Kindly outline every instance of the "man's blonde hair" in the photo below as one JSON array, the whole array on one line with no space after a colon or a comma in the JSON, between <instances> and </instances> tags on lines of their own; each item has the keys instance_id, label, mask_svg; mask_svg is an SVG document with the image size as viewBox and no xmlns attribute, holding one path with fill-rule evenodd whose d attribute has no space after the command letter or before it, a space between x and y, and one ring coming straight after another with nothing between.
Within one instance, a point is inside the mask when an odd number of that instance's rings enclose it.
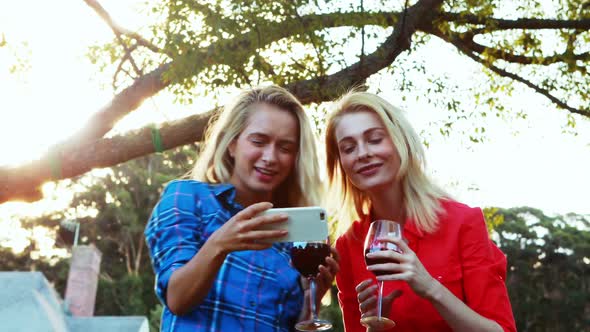
<instances>
[{"instance_id":1,"label":"man's blonde hair","mask_svg":"<svg viewBox=\"0 0 590 332\"><path fill-rule=\"evenodd\" d=\"M399 155L401 163L395 180L400 182L403 193L403 207L406 216L414 220L419 231L428 233L432 233L437 229L438 221L438 215L441 211L440 199L449 196L440 188L430 181L424 172L425 162L424 153L419 137L401 111L379 96L367 92L351 91L335 102L335 107L328 120L326 131L326 159L330 189L329 194L330 210L336 213L338 219L340 232L346 229L353 220L366 216L369 212L370 206L370 199L365 193L354 186L342 169L335 132L340 120L343 115L356 112L373 112L378 115L388 132Z\"/></svg>"},{"instance_id":2,"label":"man's blonde hair","mask_svg":"<svg viewBox=\"0 0 590 332\"><path fill-rule=\"evenodd\" d=\"M273 85L265 87L255 88L244 91L238 95L236 99L213 118L207 128L202 149L191 175L193 179L211 183L226 183L230 180L234 166L234 159L230 156L228 148L231 142L238 137L248 124L250 116L256 109L256 105L265 104L275 106L294 115L298 119L299 137L298 150L294 168L291 173L273 194L273 204L277 207L287 207L315 205L319 203L320 196L319 189L319 167L316 147L315 136L303 107L296 97L286 90L278 86Z\"/></svg>"}]
</instances>

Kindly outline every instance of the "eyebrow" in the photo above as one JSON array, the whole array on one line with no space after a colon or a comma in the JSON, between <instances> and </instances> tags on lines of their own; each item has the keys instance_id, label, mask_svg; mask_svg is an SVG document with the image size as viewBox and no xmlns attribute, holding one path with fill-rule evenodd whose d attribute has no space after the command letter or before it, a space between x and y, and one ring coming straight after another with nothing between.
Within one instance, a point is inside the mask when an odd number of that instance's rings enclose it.
<instances>
[{"instance_id":1,"label":"eyebrow","mask_svg":"<svg viewBox=\"0 0 590 332\"><path fill-rule=\"evenodd\" d=\"M385 128L381 127L371 127L373 128L369 128L362 133L362 135L366 135L369 134L374 131L379 130L385 130ZM337 142L339 144L344 141L353 139L352 138L352 136L346 136L342 138Z\"/></svg>"},{"instance_id":2,"label":"eyebrow","mask_svg":"<svg viewBox=\"0 0 590 332\"><path fill-rule=\"evenodd\" d=\"M248 134L247 137L258 136L266 138L267 138L271 137L267 134L260 132L252 132ZM289 139L279 139L278 142L282 144L286 143L289 144L297 145L298 143L297 141Z\"/></svg>"}]
</instances>

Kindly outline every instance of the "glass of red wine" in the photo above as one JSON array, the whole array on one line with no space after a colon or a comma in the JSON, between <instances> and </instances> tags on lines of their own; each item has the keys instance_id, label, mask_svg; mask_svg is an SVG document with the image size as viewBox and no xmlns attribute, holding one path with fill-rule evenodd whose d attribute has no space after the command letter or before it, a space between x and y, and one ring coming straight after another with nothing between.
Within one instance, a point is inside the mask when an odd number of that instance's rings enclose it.
<instances>
[{"instance_id":1,"label":"glass of red wine","mask_svg":"<svg viewBox=\"0 0 590 332\"><path fill-rule=\"evenodd\" d=\"M299 331L324 331L332 328L332 323L318 318L318 312L316 304L316 283L315 279L319 271L319 265L325 264L325 258L331 255L330 247L327 240L325 241L294 242L291 251L291 257L293 265L299 272L304 277L309 281L311 294L310 299L310 305L312 317L308 320L298 322L295 327Z\"/></svg>"},{"instance_id":2,"label":"glass of red wine","mask_svg":"<svg viewBox=\"0 0 590 332\"><path fill-rule=\"evenodd\" d=\"M393 262L389 260L381 258L368 258L366 255L371 252L390 250L400 252L402 251L395 245L389 242L381 241L379 239L387 236L402 237L402 228L400 224L389 220L374 220L371 224L365 239L364 250L366 266ZM382 315L383 281L379 281L378 300L377 308L378 316L361 317L361 324L367 327L371 327L376 330L383 330L391 328L395 326L395 322L388 318ZM377 276L388 274L388 272L372 270L372 272Z\"/></svg>"}]
</instances>

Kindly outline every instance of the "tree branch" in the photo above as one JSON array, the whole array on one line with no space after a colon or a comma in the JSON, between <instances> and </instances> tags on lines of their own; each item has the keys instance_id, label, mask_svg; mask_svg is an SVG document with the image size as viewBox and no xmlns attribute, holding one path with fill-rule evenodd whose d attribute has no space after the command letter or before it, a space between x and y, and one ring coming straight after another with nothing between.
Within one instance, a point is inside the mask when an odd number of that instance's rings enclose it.
<instances>
[{"instance_id":1,"label":"tree branch","mask_svg":"<svg viewBox=\"0 0 590 332\"><path fill-rule=\"evenodd\" d=\"M451 43L460 43L465 47L474 52L481 54L486 54L490 55L494 58L503 60L509 62L521 64L525 64L548 65L561 62L568 63L572 61L579 61L590 62L590 52L576 54L567 51L561 54L556 54L551 56L535 57L519 55L511 53L505 50L488 47L475 42L473 39L473 35L469 33L459 34L460 33L447 32L447 34Z\"/></svg>"},{"instance_id":2,"label":"tree branch","mask_svg":"<svg viewBox=\"0 0 590 332\"><path fill-rule=\"evenodd\" d=\"M77 145L92 141L103 136L112 129L116 122L131 111L139 107L144 100L154 95L170 84L162 79L162 74L169 69L170 64L165 64L153 71L135 80L133 84L123 90L118 94L106 105L100 110L91 116L84 126L79 131L57 145Z\"/></svg>"},{"instance_id":3,"label":"tree branch","mask_svg":"<svg viewBox=\"0 0 590 332\"><path fill-rule=\"evenodd\" d=\"M139 107L144 100L154 95L169 85L171 82L163 80L163 74L178 62L182 62L188 55L184 55L175 60L162 65L151 72L136 79L133 84L116 95L110 103L94 114L84 126L76 133L65 140L61 144L89 142L102 137L113 128L114 124L124 116ZM256 29L230 40L222 40L205 48L194 50L192 55L197 54L201 57L210 59L206 66L223 63L223 58L214 57L210 55L217 49L219 53L230 52L241 50L245 54L244 61L252 54L257 54L256 51L275 41L285 38L304 28L322 29L330 27L359 25L359 14L355 13L311 15L278 23L269 22L269 26L262 26L261 31L269 31L271 23L275 25L277 34L258 43L252 43L256 38ZM376 13L366 15L366 24L377 24L386 25L397 21L397 13ZM124 30L113 23L106 11L94 0L84 0L104 18L114 31L124 32ZM205 65L197 66L191 71L196 74L206 67Z\"/></svg>"},{"instance_id":4,"label":"tree branch","mask_svg":"<svg viewBox=\"0 0 590 332\"><path fill-rule=\"evenodd\" d=\"M117 24L111 17L109 13L102 7L98 1L94 0L85 0L83 1L100 16L107 24L115 34L118 38L119 36L124 35L136 40L137 44L141 46L145 47L156 53L162 53L162 50L135 32L126 29Z\"/></svg>"},{"instance_id":5,"label":"tree branch","mask_svg":"<svg viewBox=\"0 0 590 332\"><path fill-rule=\"evenodd\" d=\"M523 18L512 20L495 18L483 17L469 13L456 13L442 12L439 17L443 20L463 24L483 25L487 27L483 30L490 31L513 29L528 29L532 30L543 29L565 29L588 30L590 29L590 19L570 20L546 19Z\"/></svg>"},{"instance_id":6,"label":"tree branch","mask_svg":"<svg viewBox=\"0 0 590 332\"><path fill-rule=\"evenodd\" d=\"M431 1L420 1L408 9L405 24L398 23L393 32L372 54L365 56L358 62L342 70L331 75L314 79L299 82L287 86L287 88L295 94L305 104L314 102L318 103L323 101L332 100L340 95L348 89L363 83L368 77L393 63L397 56L410 47L411 37L419 27L423 28L437 14L437 10L443 0L433 0ZM316 91L316 93L311 93L311 91Z\"/></svg>"},{"instance_id":7,"label":"tree branch","mask_svg":"<svg viewBox=\"0 0 590 332\"><path fill-rule=\"evenodd\" d=\"M93 168L109 167L156 151L152 143L152 130L149 125L141 129L110 138L103 138L93 142L86 142L79 145L61 145L57 154L48 154L41 159L16 168L0 168L0 203L10 200L36 200L41 197L38 188L44 181L71 178L89 171ZM402 29L396 28L391 36L373 53L365 57L362 63L358 62L334 74L310 80L295 82L287 87L305 104L312 102L320 102L333 99L346 90L358 84L372 74L391 64L400 53L409 48L409 41L420 20L427 20L430 12L434 14L434 10L443 0L422 0L409 9L406 24ZM202 114L195 115L179 120L162 124L159 130L165 150L201 140L204 129L213 111ZM51 173L52 158L60 158L62 167L56 179ZM163 67L158 75L151 73L151 84L159 82L158 77L164 69Z\"/></svg>"},{"instance_id":8,"label":"tree branch","mask_svg":"<svg viewBox=\"0 0 590 332\"><path fill-rule=\"evenodd\" d=\"M246 58L251 54L271 43L286 37L302 29L305 31L323 29L340 26L362 26L369 24L384 26L392 25L399 21L399 12L356 13L336 13L313 15L290 19L280 23L268 22L268 28L263 23L260 28L266 32L273 24L278 34L268 37L258 45L253 45L251 40L258 40L252 36L256 31L249 32L230 40L223 40L206 48L194 51L201 55L212 59L213 63L222 62L221 58L207 56L215 49L221 52L231 52L237 49L250 51L244 52ZM170 84L161 79L164 72L174 66L175 61L164 64L153 71L137 79L131 86L115 96L112 102L96 113L80 131L66 140L70 142L76 142L91 141L103 136L110 131L116 122L125 115L138 107L144 99L151 97ZM132 34L115 23L108 14L96 0L84 0L87 4L97 12L116 34ZM472 21L476 19L481 20L476 16L467 15L464 19ZM430 26L423 18L419 28L422 29L422 25ZM420 1L412 8L421 8L423 1ZM194 67L195 74L205 67ZM140 36L136 36L137 42L146 41ZM425 15L433 18L434 11ZM436 14L440 16L438 17L451 14ZM504 22L511 22L508 20L500 20ZM177 61L183 61L182 57Z\"/></svg>"},{"instance_id":9,"label":"tree branch","mask_svg":"<svg viewBox=\"0 0 590 332\"><path fill-rule=\"evenodd\" d=\"M461 39L453 38L446 35L441 31L432 31L434 35L452 44L456 47L463 53L475 61L481 64L492 71L501 76L510 78L527 86L550 100L558 106L572 113L578 114L586 117L590 117L590 109L578 109L570 106L553 95L552 95L550 91L541 87L526 79L520 76L498 67L491 62L481 57L470 49L467 45L463 44Z\"/></svg>"},{"instance_id":10,"label":"tree branch","mask_svg":"<svg viewBox=\"0 0 590 332\"><path fill-rule=\"evenodd\" d=\"M155 152L155 148L152 142L152 126L146 127L109 138L104 138L78 145L62 146L54 153L49 153L40 159L17 167L0 167L0 204L9 200L16 200L33 201L41 198L40 185L46 181L70 178L83 174L94 168L108 167ZM207 113L190 116L181 120L173 121L161 124L159 130L165 150L174 147L201 140L204 129L213 111ZM58 174L52 174L51 168L55 158L61 160Z\"/></svg>"}]
</instances>

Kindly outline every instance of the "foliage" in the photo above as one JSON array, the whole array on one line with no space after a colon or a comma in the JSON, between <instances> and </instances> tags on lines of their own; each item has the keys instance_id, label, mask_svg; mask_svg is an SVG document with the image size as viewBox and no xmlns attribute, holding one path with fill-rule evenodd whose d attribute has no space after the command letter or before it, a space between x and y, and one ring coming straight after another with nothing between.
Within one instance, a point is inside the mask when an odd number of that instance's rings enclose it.
<instances>
[{"instance_id":1,"label":"foliage","mask_svg":"<svg viewBox=\"0 0 590 332\"><path fill-rule=\"evenodd\" d=\"M78 219L81 223L81 235L82 243L93 243L102 251L101 276L97 297L96 312L103 315L141 315L148 316L158 302L153 291L154 277L143 233L147 221L165 183L175 178L183 176L190 167L195 154L190 145L166 153L145 157L114 167L106 176L88 179L86 190L76 195L71 206L78 211L89 209L98 211L95 217L87 216Z\"/></svg>"},{"instance_id":2,"label":"foliage","mask_svg":"<svg viewBox=\"0 0 590 332\"><path fill-rule=\"evenodd\" d=\"M159 331L160 329L160 325L163 308L162 304L157 304L150 312L149 317L150 331Z\"/></svg>"},{"instance_id":3,"label":"foliage","mask_svg":"<svg viewBox=\"0 0 590 332\"><path fill-rule=\"evenodd\" d=\"M344 331L344 326L342 318L342 313L339 305L337 296L338 292L336 285L333 285L330 291L330 295L331 302L327 305L322 305L320 309L320 318L325 319L332 322L333 326L331 330L333 332L339 332Z\"/></svg>"},{"instance_id":4,"label":"foliage","mask_svg":"<svg viewBox=\"0 0 590 332\"><path fill-rule=\"evenodd\" d=\"M387 43L387 38L400 21L414 26L416 33L412 36L408 62L399 58L384 70L393 73L400 84L392 83L387 89L395 89L407 97L417 86L412 81L424 74L428 79L427 91L417 94L460 117L463 110L476 106L480 113L507 113L501 97L512 93L512 82L520 82L552 100L561 108L571 107L582 109L590 102L586 87L590 84L588 74L590 32L581 26L577 28L569 22L590 18L590 7L581 0L521 0L508 3L501 1L462 0L444 1L439 9L423 17L408 17L403 13L406 3L410 8L424 5L424 1L381 0L372 2L316 0L282 1L239 1L215 0L204 2L177 0L148 2L146 10L150 22L141 31L152 44L152 48L139 48L133 53L144 72L164 62L172 63L165 76L179 100L191 102L196 95L208 95L223 87L241 87L268 82L284 85L304 80L317 79L344 69ZM441 41L481 65L489 79L481 85L475 84L467 89L475 98L475 105L451 93L455 89L448 74L428 70L419 55ZM95 46L90 53L91 59L108 73L122 66L133 73L125 49L144 44L132 38L114 40L111 44ZM128 81L124 80L117 84L121 86Z\"/></svg>"},{"instance_id":5,"label":"foliage","mask_svg":"<svg viewBox=\"0 0 590 332\"><path fill-rule=\"evenodd\" d=\"M116 94L111 103L98 112L88 126L50 150L39 162L13 169L0 167L0 202L19 199L36 200L42 196L37 187L52 176L45 169L59 154L68 166L60 177L71 178L98 166L112 165L154 151L151 146L138 144L133 138L139 138L145 143L149 125L121 136L117 148L104 148L114 141L106 136L119 121L149 98L168 88L179 101L196 104L196 100L213 100L211 104L222 105L228 91L272 82L287 87L306 105L331 101L353 86L363 86L375 91L395 95L398 103L422 99L444 114L440 123L440 134L465 133L472 142L483 141L490 116L505 118L526 117L530 104L517 104L507 96L528 92L535 93L556 106L547 110L559 109L563 127L572 130L578 120L590 118L590 95L587 88L590 84L590 7L584 0L423 0L333 1L329 0L263 1L212 0L208 1L173 0L159 1L142 2L141 10L145 18L139 31L130 31L115 23L98 1L85 1L115 33L112 42L92 47L89 51L89 58L103 74L104 83L111 83ZM204 119L189 116L167 123L163 141L172 142L171 148L200 139L203 127L190 135L178 128ZM88 158L83 151L99 151L97 158ZM456 77L467 71L458 69L469 68L469 77ZM21 173L35 171L25 179Z\"/></svg>"},{"instance_id":6,"label":"foliage","mask_svg":"<svg viewBox=\"0 0 590 332\"><path fill-rule=\"evenodd\" d=\"M60 235L58 244L63 245L72 235L59 226L61 220L72 217L81 223L79 244L94 244L102 253L101 270L95 308L96 315L143 315L155 322L156 308L158 301L154 293L154 277L143 234L145 225L165 183L184 175L194 160L195 152L193 146L185 146L165 153L147 156L113 167L103 176L85 176L72 183L70 189L77 191L69 209L35 219L25 221L24 226L29 227L42 225L53 230ZM48 279L56 284L59 293L63 295L70 260L63 259L55 266L50 266L41 260L30 259L30 251L36 247L33 241L28 251L16 255L5 249L0 248L0 270L21 270L36 269L42 271Z\"/></svg>"},{"instance_id":7,"label":"foliage","mask_svg":"<svg viewBox=\"0 0 590 332\"><path fill-rule=\"evenodd\" d=\"M548 216L538 209L523 207L521 208L501 209L496 213L504 216L504 223L497 226L498 244L507 256L509 266L507 283L514 312L517 322L518 331L583 331L590 323L590 319L587 314L590 309L590 217L573 214L562 216Z\"/></svg>"},{"instance_id":8,"label":"foliage","mask_svg":"<svg viewBox=\"0 0 590 332\"><path fill-rule=\"evenodd\" d=\"M43 273L45 277L49 280L60 294L64 294L66 281L69 268L69 261L65 259L59 260L56 262L51 262L41 259L32 259L31 254L33 244L20 253L15 253L9 248L0 246L0 271L38 271Z\"/></svg>"}]
</instances>

